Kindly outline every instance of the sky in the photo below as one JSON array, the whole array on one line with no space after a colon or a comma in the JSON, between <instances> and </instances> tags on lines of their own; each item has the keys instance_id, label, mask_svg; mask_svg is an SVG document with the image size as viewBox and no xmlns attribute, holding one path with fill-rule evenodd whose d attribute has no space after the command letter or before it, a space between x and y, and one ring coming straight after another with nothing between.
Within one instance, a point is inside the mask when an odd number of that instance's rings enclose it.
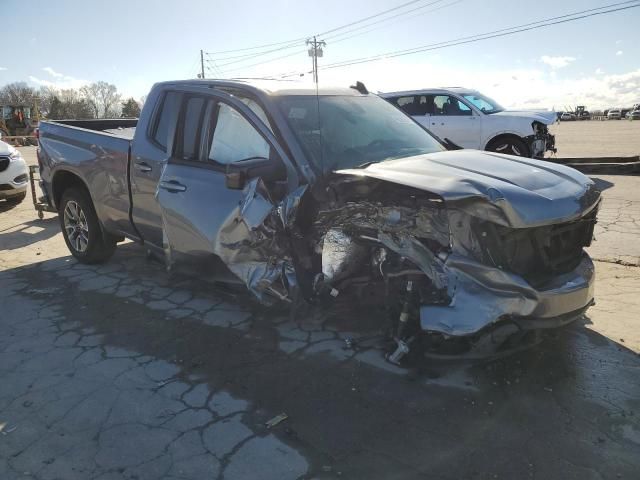
<instances>
[{"instance_id":1,"label":"sky","mask_svg":"<svg viewBox=\"0 0 640 480\"><path fill-rule=\"evenodd\" d=\"M141 98L156 81L195 78L200 69L200 49L206 51L206 77L259 77L294 72L309 72L312 64L303 39L318 33L326 42L319 72L320 85L350 85L359 79L372 91L392 91L433 87L462 86L479 90L510 108L562 110L580 104L592 109L629 106L640 102L640 52L639 43L640 8L636 8L497 38L341 68L323 69L328 64L438 43L619 2L614 0L415 0L408 6L331 33L331 30L409 2L405 0L264 0L113 0L103 1L69 0L43 1L0 0L5 43L0 59L0 85L21 80L33 86L77 87L100 79L115 84L124 95ZM250 47L293 41L290 48L279 50L283 45L239 51Z\"/></svg>"}]
</instances>

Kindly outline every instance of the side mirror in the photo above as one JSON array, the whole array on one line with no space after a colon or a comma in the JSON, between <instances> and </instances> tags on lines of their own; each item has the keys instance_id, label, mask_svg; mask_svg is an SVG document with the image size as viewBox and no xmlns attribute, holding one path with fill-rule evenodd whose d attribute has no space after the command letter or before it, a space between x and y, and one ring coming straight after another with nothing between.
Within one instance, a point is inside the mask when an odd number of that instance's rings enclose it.
<instances>
[{"instance_id":1,"label":"side mirror","mask_svg":"<svg viewBox=\"0 0 640 480\"><path fill-rule=\"evenodd\" d=\"M266 182L272 182L286 179L286 168L280 157L274 156L271 158L255 157L231 163L226 166L225 179L226 188L240 190L244 188L247 180L254 178L260 178Z\"/></svg>"}]
</instances>

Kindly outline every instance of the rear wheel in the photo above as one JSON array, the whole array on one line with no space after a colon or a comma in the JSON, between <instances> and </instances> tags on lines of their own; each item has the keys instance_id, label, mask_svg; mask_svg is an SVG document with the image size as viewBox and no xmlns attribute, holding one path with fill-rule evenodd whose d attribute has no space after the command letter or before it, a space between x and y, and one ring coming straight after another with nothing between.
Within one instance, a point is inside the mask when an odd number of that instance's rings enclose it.
<instances>
[{"instance_id":1,"label":"rear wheel","mask_svg":"<svg viewBox=\"0 0 640 480\"><path fill-rule=\"evenodd\" d=\"M70 188L63 193L59 208L59 217L64 238L68 248L73 256L83 263L91 264L104 262L113 255L116 247L116 239L103 233L90 198L84 190L76 188Z\"/></svg>"},{"instance_id":2,"label":"rear wheel","mask_svg":"<svg viewBox=\"0 0 640 480\"><path fill-rule=\"evenodd\" d=\"M525 143L517 137L505 136L507 137L500 137L491 141L486 149L498 153L527 157L529 156L529 151Z\"/></svg>"}]
</instances>

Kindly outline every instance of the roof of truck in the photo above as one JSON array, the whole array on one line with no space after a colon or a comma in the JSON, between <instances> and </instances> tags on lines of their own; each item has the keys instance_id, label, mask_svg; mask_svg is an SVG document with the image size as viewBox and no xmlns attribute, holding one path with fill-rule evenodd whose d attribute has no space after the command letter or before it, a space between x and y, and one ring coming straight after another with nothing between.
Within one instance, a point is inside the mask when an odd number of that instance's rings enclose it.
<instances>
[{"instance_id":1,"label":"roof of truck","mask_svg":"<svg viewBox=\"0 0 640 480\"><path fill-rule=\"evenodd\" d=\"M220 80L214 79L208 80L182 80L163 82L156 85L179 85L212 88L216 87L237 88L251 90L259 90L264 93L271 96L300 95L336 95L360 96L364 95L354 88L347 86L323 86L316 89L316 85L308 81L288 80L252 79L240 79Z\"/></svg>"}]
</instances>

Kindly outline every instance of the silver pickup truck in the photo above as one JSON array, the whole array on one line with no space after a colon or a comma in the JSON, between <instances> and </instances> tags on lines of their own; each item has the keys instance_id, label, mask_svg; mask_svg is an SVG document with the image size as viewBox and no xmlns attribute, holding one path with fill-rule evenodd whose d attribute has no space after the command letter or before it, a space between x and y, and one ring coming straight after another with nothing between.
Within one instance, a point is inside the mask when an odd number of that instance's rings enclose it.
<instances>
[{"instance_id":1,"label":"silver pickup truck","mask_svg":"<svg viewBox=\"0 0 640 480\"><path fill-rule=\"evenodd\" d=\"M505 339L532 330L562 326L581 316L593 301L594 266L583 248L591 243L600 194L592 181L574 169L541 161L475 150L447 151L439 140L400 110L358 84L350 88L316 90L283 82L260 84L235 81L184 81L155 84L137 122L112 120L41 122L39 159L43 189L50 204L58 210L64 238L73 256L85 263L104 262L126 236L164 258L168 268L203 271L214 278L242 283L263 303L337 302L352 295L353 302L383 302L395 322L396 362L418 335L437 345L460 338L470 348L489 333L495 340L502 331Z\"/></svg>"}]
</instances>

